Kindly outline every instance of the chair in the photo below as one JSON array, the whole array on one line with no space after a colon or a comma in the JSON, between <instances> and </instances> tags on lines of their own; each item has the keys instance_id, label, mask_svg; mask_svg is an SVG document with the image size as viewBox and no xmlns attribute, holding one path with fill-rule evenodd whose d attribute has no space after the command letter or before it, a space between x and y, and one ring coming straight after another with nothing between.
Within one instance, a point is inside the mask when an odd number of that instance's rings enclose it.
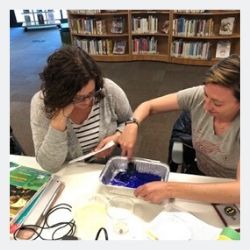
<instances>
[{"instance_id":1,"label":"chair","mask_svg":"<svg viewBox=\"0 0 250 250\"><path fill-rule=\"evenodd\" d=\"M193 149L192 140L191 117L189 111L183 111L178 118L175 123L173 127L169 145L168 163L170 167L170 172L180 172L185 173L200 174L196 164L195 157L195 150Z\"/></svg>"},{"instance_id":2,"label":"chair","mask_svg":"<svg viewBox=\"0 0 250 250\"><path fill-rule=\"evenodd\" d=\"M11 126L10 127L10 154L19 155L25 155L25 154L22 148L16 139L13 133L13 130Z\"/></svg>"}]
</instances>

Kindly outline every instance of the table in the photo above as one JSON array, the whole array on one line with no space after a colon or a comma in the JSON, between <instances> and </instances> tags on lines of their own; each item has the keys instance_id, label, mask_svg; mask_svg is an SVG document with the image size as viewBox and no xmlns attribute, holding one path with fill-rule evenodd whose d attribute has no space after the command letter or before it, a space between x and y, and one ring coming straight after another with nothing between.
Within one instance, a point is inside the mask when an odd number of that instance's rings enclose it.
<instances>
[{"instance_id":1,"label":"table","mask_svg":"<svg viewBox=\"0 0 250 250\"><path fill-rule=\"evenodd\" d=\"M181 199L174 199L170 205L167 203L160 205L152 204L141 200L134 197L133 199L135 206L134 212L136 223L134 223L132 232L125 236L110 235L115 239L145 239L145 229L149 224L160 212L168 210L169 211L185 211L194 215L199 219L211 225L222 229L224 226L214 208L211 204ZM58 199L56 203L67 203L73 206L82 199L84 200L94 194L100 194L109 197L113 195L106 192L99 180L99 175L104 165L81 163L83 162L77 162L77 163L66 165L63 169L56 173L65 184L65 188ZM228 179L191 175L178 173L170 173L169 180L173 181L196 182L215 182L228 181ZM34 157L10 155L10 161L12 161L28 167L41 168Z\"/></svg>"}]
</instances>

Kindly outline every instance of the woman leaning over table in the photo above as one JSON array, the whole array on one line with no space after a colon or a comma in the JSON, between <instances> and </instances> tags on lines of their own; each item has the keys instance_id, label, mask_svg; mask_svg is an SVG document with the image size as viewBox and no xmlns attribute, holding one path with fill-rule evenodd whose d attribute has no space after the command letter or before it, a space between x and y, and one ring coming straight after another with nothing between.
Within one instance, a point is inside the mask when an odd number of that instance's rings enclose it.
<instances>
[{"instance_id":1,"label":"woman leaning over table","mask_svg":"<svg viewBox=\"0 0 250 250\"><path fill-rule=\"evenodd\" d=\"M40 76L42 81L41 90L34 95L31 102L31 126L36 158L39 164L45 169L51 172L55 172L61 169L64 163L94 150L100 149L112 140L116 143L124 127L124 123L132 114L131 108L125 93L119 86L109 79L103 78L101 72L96 63L88 54L78 47L68 46L60 49L56 51L48 57L46 66ZM98 158L106 158L116 151L114 147L98 154L97 158L92 158L88 161L98 161Z\"/></svg>"},{"instance_id":2,"label":"woman leaning over table","mask_svg":"<svg viewBox=\"0 0 250 250\"><path fill-rule=\"evenodd\" d=\"M192 128L192 137L194 148L196 152L197 164L199 171L205 175L218 177L233 178L233 181L229 181L218 183L205 183L157 182L148 183L139 187L135 190L135 195L139 196L148 201L158 203L169 198L181 198L204 201L214 203L240 203L240 58L236 55L233 55L220 61L215 65L211 67L207 74L203 85L187 89L147 101L138 106L134 113L134 122L127 124L119 141L122 148L122 155L132 158L134 147L136 142L139 124L150 115L176 110L187 110L191 112Z\"/></svg>"}]
</instances>

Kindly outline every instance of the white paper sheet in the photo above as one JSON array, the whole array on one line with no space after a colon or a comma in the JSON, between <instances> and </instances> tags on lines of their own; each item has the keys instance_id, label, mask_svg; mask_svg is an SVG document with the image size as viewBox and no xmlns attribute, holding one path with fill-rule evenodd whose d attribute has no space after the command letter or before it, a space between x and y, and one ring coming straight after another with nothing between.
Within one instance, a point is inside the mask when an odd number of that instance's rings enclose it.
<instances>
[{"instance_id":1,"label":"white paper sheet","mask_svg":"<svg viewBox=\"0 0 250 250\"><path fill-rule=\"evenodd\" d=\"M91 152L85 155L79 157L73 160L69 161L69 164L79 161L81 161L86 159L97 154L110 148L114 146L115 145L114 141L111 141L107 143L104 147L99 150Z\"/></svg>"},{"instance_id":2,"label":"white paper sheet","mask_svg":"<svg viewBox=\"0 0 250 250\"><path fill-rule=\"evenodd\" d=\"M149 225L147 232L148 238L155 240L217 240L220 233L223 229L208 224L197 218L191 214L186 212L168 212L164 211L159 214Z\"/></svg>"}]
</instances>

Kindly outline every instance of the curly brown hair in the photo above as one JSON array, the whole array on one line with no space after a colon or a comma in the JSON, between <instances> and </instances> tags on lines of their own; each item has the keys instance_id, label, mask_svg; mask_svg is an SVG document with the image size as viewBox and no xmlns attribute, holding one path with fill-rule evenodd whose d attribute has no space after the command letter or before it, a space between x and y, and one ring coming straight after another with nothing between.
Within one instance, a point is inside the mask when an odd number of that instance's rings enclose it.
<instances>
[{"instance_id":1,"label":"curly brown hair","mask_svg":"<svg viewBox=\"0 0 250 250\"><path fill-rule=\"evenodd\" d=\"M73 46L66 46L57 50L47 58L47 64L39 75L42 81L41 89L43 94L44 98L45 111L48 117L50 118L60 109L65 107L70 104L75 96L83 87L87 85L90 80L95 80L95 87L96 91L103 88L103 78L100 70L93 58L89 56L86 52L79 47Z\"/></svg>"},{"instance_id":2,"label":"curly brown hair","mask_svg":"<svg viewBox=\"0 0 250 250\"><path fill-rule=\"evenodd\" d=\"M203 83L206 84L211 83L223 86L228 88L232 90L236 99L240 102L240 58L237 54L232 54L232 55L226 58L221 60L216 64L211 67L208 71L206 75L206 77Z\"/></svg>"}]
</instances>

